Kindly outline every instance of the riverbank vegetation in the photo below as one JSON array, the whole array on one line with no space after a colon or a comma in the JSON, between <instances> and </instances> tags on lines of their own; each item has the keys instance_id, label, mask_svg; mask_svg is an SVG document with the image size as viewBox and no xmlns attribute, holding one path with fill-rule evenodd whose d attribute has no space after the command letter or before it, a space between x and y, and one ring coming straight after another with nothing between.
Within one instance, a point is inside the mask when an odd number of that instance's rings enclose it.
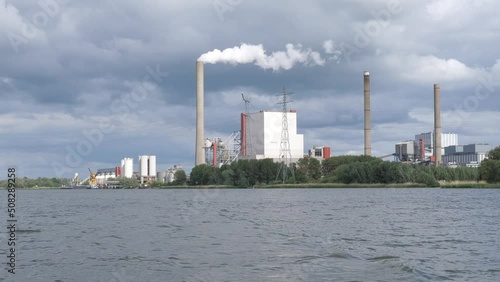
<instances>
[{"instance_id":1,"label":"riverbank vegetation","mask_svg":"<svg viewBox=\"0 0 500 282\"><path fill-rule=\"evenodd\" d=\"M184 171L176 172L174 183L153 182L148 185L152 188L212 187L229 188L239 187L244 188L250 187L261 188L302 188L383 187L433 187L456 188L496 188L500 186L500 146L489 152L488 159L483 161L479 168L459 167L455 168L413 165L396 162L386 162L374 157L366 156L338 156L327 159L320 163L317 159L311 158L301 159L287 170L287 180L283 182L283 176L280 170L282 164L274 162L270 159L256 160L242 160L217 168L205 165L200 165L193 168L188 179ZM24 177L16 179L16 188L58 188L64 186L70 186L70 179L60 178L43 178L31 179ZM136 180L122 178L117 180L123 188L135 188L139 186ZM1 180L0 188L7 188L7 180Z\"/></svg>"},{"instance_id":2,"label":"riverbank vegetation","mask_svg":"<svg viewBox=\"0 0 500 282\"><path fill-rule=\"evenodd\" d=\"M31 179L26 177L16 178L16 188L59 188L63 186L69 186L71 181L70 179L62 178L50 178L40 177L35 179ZM8 185L7 180L0 180L0 188L7 188Z\"/></svg>"},{"instance_id":3,"label":"riverbank vegetation","mask_svg":"<svg viewBox=\"0 0 500 282\"><path fill-rule=\"evenodd\" d=\"M296 186L316 188L327 187L344 187L348 186L365 187L385 187L392 185L403 187L437 187L444 186L448 188L461 188L466 186L481 188L488 188L495 187L495 183L500 183L500 146L490 152L488 160L484 160L480 168L466 167L457 167L457 168L415 165L393 162L389 162L370 156L338 156L327 159L321 162L313 158L305 158L290 166L285 183L282 175L279 171L281 164L268 159L260 160L240 160L229 165L225 165L220 168L204 165L197 166L191 171L189 185L196 186L219 185L234 187L289 187Z\"/></svg>"}]
</instances>

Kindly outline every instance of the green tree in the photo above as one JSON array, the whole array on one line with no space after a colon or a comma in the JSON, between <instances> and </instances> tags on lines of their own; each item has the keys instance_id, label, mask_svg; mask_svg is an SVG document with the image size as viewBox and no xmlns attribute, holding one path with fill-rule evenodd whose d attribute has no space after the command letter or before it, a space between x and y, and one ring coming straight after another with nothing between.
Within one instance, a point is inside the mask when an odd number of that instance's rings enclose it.
<instances>
[{"instance_id":1,"label":"green tree","mask_svg":"<svg viewBox=\"0 0 500 282\"><path fill-rule=\"evenodd\" d=\"M193 185L211 185L216 184L216 175L217 169L211 166L206 165L204 164L200 164L202 165L195 166L192 170L190 176L190 184Z\"/></svg>"},{"instance_id":2,"label":"green tree","mask_svg":"<svg viewBox=\"0 0 500 282\"><path fill-rule=\"evenodd\" d=\"M180 169L182 170L177 170L174 174L174 180L172 183L172 185L176 185L178 186L185 185L185 184L187 180L187 176L184 170Z\"/></svg>"},{"instance_id":3,"label":"green tree","mask_svg":"<svg viewBox=\"0 0 500 282\"><path fill-rule=\"evenodd\" d=\"M139 184L136 179L130 178L120 178L119 181L120 185L124 188L126 189L130 189L139 187Z\"/></svg>"},{"instance_id":4,"label":"green tree","mask_svg":"<svg viewBox=\"0 0 500 282\"><path fill-rule=\"evenodd\" d=\"M495 148L489 152L488 157L489 160L493 160L500 161L500 146L499 146Z\"/></svg>"},{"instance_id":5,"label":"green tree","mask_svg":"<svg viewBox=\"0 0 500 282\"><path fill-rule=\"evenodd\" d=\"M489 152L488 159L482 161L479 170L479 178L488 182L489 183L500 183L500 145Z\"/></svg>"},{"instance_id":6,"label":"green tree","mask_svg":"<svg viewBox=\"0 0 500 282\"><path fill-rule=\"evenodd\" d=\"M264 160L259 160L258 172L259 178L259 182L269 184L275 181L277 174L278 164L276 163L271 159L262 159Z\"/></svg>"}]
</instances>

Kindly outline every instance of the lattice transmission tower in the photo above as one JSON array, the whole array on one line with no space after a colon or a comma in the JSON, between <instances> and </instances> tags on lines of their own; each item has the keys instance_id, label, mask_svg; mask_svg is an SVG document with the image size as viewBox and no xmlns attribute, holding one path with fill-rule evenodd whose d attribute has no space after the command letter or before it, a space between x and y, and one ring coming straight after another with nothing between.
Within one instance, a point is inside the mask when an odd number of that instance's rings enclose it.
<instances>
[{"instance_id":1,"label":"lattice transmission tower","mask_svg":"<svg viewBox=\"0 0 500 282\"><path fill-rule=\"evenodd\" d=\"M293 178L294 176L294 171L290 167L291 159L292 159L290 147L288 125L288 104L293 102L289 97L294 93L290 92L287 92L284 86L281 94L277 95L280 100L277 105L281 106L282 112L282 125L280 147L280 151L279 155L281 159L281 163L279 169L277 173L276 179L277 181L281 173L282 177L282 182L285 183L288 179L288 171L290 170Z\"/></svg>"}]
</instances>

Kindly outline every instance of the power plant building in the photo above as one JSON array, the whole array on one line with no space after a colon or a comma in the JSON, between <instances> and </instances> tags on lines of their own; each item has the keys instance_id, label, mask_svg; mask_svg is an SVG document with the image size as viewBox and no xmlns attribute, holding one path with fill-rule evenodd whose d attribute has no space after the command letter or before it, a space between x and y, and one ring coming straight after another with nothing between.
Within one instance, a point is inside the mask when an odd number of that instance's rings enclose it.
<instances>
[{"instance_id":1,"label":"power plant building","mask_svg":"<svg viewBox=\"0 0 500 282\"><path fill-rule=\"evenodd\" d=\"M478 167L482 161L488 157L488 153L492 148L492 146L488 144L470 144L468 145L458 145L445 147L445 153L443 156L443 164L449 166L459 166Z\"/></svg>"},{"instance_id":2,"label":"power plant building","mask_svg":"<svg viewBox=\"0 0 500 282\"><path fill-rule=\"evenodd\" d=\"M423 143L426 157L434 155L434 132L426 132L428 133L423 133L415 135L416 150L419 152L422 152L421 144L423 139ZM458 145L458 135L454 133L441 133L441 154L444 155L445 153L445 147Z\"/></svg>"},{"instance_id":3,"label":"power plant building","mask_svg":"<svg viewBox=\"0 0 500 282\"><path fill-rule=\"evenodd\" d=\"M322 147L314 146L313 148L308 151L308 156L311 158L315 158L319 160L322 160L327 159L331 157L331 148L329 147Z\"/></svg>"},{"instance_id":4,"label":"power plant building","mask_svg":"<svg viewBox=\"0 0 500 282\"><path fill-rule=\"evenodd\" d=\"M260 111L260 112L248 114L242 121L242 152L246 152L241 157L247 159L263 159L270 158L276 161L281 161L283 156L280 156L281 148L283 117L283 112L277 111ZM295 162L299 159L304 157L304 139L302 134L297 134L297 112L291 109L286 115L288 123L288 135L289 147L291 156L290 161Z\"/></svg>"},{"instance_id":5,"label":"power plant building","mask_svg":"<svg viewBox=\"0 0 500 282\"><path fill-rule=\"evenodd\" d=\"M409 140L398 143L395 146L395 152L394 156L398 161L409 162L432 160L434 161L434 132L428 132L415 135L415 140ZM442 143L441 155L445 155L445 147L458 145L458 135L453 133L441 133L441 145Z\"/></svg>"}]
</instances>

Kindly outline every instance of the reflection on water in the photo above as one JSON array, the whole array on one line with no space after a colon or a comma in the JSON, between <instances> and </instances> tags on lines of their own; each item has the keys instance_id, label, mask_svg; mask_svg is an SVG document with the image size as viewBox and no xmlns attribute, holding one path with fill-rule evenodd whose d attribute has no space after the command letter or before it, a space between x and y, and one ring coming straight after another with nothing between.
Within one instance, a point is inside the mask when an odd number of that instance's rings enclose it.
<instances>
[{"instance_id":1,"label":"reflection on water","mask_svg":"<svg viewBox=\"0 0 500 282\"><path fill-rule=\"evenodd\" d=\"M52 190L18 191L18 228L17 273L14 281L286 281L430 281L439 280L500 281L500 263L499 229L500 223L500 190L388 189L287 189L268 190L252 189L211 191L210 197L199 197L203 192L192 190ZM2 229L0 256L5 258L6 250L5 234ZM12 276L0 275L0 281L11 281ZM6 210L4 200L0 205L0 210Z\"/></svg>"}]
</instances>

